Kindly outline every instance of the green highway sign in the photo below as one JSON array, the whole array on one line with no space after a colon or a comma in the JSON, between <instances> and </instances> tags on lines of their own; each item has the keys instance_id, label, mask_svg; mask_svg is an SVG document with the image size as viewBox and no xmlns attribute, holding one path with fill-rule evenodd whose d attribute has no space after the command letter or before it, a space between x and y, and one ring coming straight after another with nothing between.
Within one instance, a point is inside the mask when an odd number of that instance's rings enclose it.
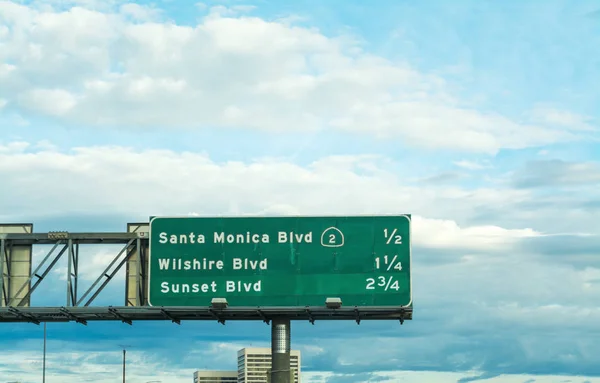
<instances>
[{"instance_id":1,"label":"green highway sign","mask_svg":"<svg viewBox=\"0 0 600 383\"><path fill-rule=\"evenodd\" d=\"M150 222L148 297L150 306L210 306L212 298L226 298L229 307L261 306L266 307L287 307L324 306L327 298L340 298L344 307L385 306L389 307L412 306L411 272L411 215L385 216L222 217L153 217Z\"/></svg>"}]
</instances>

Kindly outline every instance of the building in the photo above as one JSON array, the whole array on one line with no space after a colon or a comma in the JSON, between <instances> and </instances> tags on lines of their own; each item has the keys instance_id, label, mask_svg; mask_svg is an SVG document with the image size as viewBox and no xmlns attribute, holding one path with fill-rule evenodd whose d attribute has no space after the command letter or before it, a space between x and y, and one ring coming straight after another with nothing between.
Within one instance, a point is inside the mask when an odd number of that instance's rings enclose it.
<instances>
[{"instance_id":1,"label":"building","mask_svg":"<svg viewBox=\"0 0 600 383\"><path fill-rule=\"evenodd\" d=\"M237 371L196 371L194 374L194 383L238 383L238 375Z\"/></svg>"},{"instance_id":2,"label":"building","mask_svg":"<svg viewBox=\"0 0 600 383\"><path fill-rule=\"evenodd\" d=\"M271 348L245 348L238 351L238 383L268 383L267 375L271 368ZM294 375L294 383L301 383L301 359L299 350L291 350L290 355L290 366Z\"/></svg>"}]
</instances>

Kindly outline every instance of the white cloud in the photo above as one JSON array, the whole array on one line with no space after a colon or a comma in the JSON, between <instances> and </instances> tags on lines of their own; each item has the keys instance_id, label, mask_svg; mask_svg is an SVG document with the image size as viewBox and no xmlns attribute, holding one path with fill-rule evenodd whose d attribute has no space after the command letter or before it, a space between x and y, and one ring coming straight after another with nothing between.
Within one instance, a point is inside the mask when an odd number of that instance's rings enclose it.
<instances>
[{"instance_id":1,"label":"white cloud","mask_svg":"<svg viewBox=\"0 0 600 383\"><path fill-rule=\"evenodd\" d=\"M563 187L572 188L583 185L595 185L600 184L600 163L595 161L583 162L569 162L556 159L550 160L540 160L528 162L523 168L513 173L513 183L518 187L528 188L543 187L553 187L558 188Z\"/></svg>"},{"instance_id":2,"label":"white cloud","mask_svg":"<svg viewBox=\"0 0 600 383\"><path fill-rule=\"evenodd\" d=\"M450 187L441 189L417 187L407 183L393 171L393 162L379 156L331 156L322 158L304 166L281 160L265 158L251 162L214 162L207 155L188 152L178 153L166 150L151 150L137 151L123 147L80 147L68 152L55 150L48 142L34 146L22 142L0 145L0 174L10 187L5 198L0 203L4 217L43 216L98 213L130 216L145 219L150 215L205 214L221 214L225 212L261 214L349 214L410 213L415 215L415 240L418 245L482 248L537 234L526 228L506 230L500 227L467 225L462 227L448 217L465 217L474 212L472 203L502 205L511 201L528 198L528 191L478 189L473 191ZM46 184L43 196L37 192L35 185ZM456 214L457 207L462 205L464 215ZM61 182L53 182L59 173ZM44 202L49 199L55 201L52 205Z\"/></svg>"},{"instance_id":3,"label":"white cloud","mask_svg":"<svg viewBox=\"0 0 600 383\"><path fill-rule=\"evenodd\" d=\"M498 114L484 114L464 106L449 91L442 78L420 72L409 66L365 53L355 41L345 36L330 38L315 29L293 26L286 22L269 22L256 17L228 17L229 12L247 12L248 8L213 9L199 25L192 27L154 21L156 10L132 4L121 5L120 11L102 12L96 10L97 4L61 11L0 1L0 13L9 30L0 34L0 61L4 62L4 70L0 70L0 97L17 102L21 109L57 117L75 124L95 125L188 127L213 126L239 127L272 131L310 131L328 129L371 134L384 138L396 137L406 144L466 151L493 153L502 148L520 148L574 139L576 130L568 127L548 128L518 123ZM10 64L11 76L1 76L7 69ZM139 21L128 21L132 15Z\"/></svg>"},{"instance_id":4,"label":"white cloud","mask_svg":"<svg viewBox=\"0 0 600 383\"><path fill-rule=\"evenodd\" d=\"M35 89L22 95L20 102L23 104L29 105L32 110L53 116L62 116L69 112L77 103L75 96L69 92L61 89Z\"/></svg>"},{"instance_id":5,"label":"white cloud","mask_svg":"<svg viewBox=\"0 0 600 383\"><path fill-rule=\"evenodd\" d=\"M541 234L529 228L523 229L507 229L493 225L468 227L462 228L455 222L450 220L446 220L428 219L417 216L413 218L413 233L414 243L424 247L440 248L450 249L454 248L478 250L488 252L494 250L505 250L514 246L516 241L523 238L537 236Z\"/></svg>"},{"instance_id":6,"label":"white cloud","mask_svg":"<svg viewBox=\"0 0 600 383\"><path fill-rule=\"evenodd\" d=\"M235 5L231 6L219 5L215 5L210 8L210 14L213 16L233 16L238 15L241 13L246 13L250 12L256 8L256 6L248 5Z\"/></svg>"},{"instance_id":7,"label":"white cloud","mask_svg":"<svg viewBox=\"0 0 600 383\"><path fill-rule=\"evenodd\" d=\"M568 127L572 129L576 129L584 131L593 131L598 129L593 126L592 117L579 115L565 110L560 110L547 105L539 105L531 111L534 121L542 123Z\"/></svg>"},{"instance_id":8,"label":"white cloud","mask_svg":"<svg viewBox=\"0 0 600 383\"><path fill-rule=\"evenodd\" d=\"M479 170L484 169L490 167L490 166L486 164L486 165L476 162L465 160L459 160L461 161L457 161L453 162L455 165L465 169L472 170Z\"/></svg>"},{"instance_id":9,"label":"white cloud","mask_svg":"<svg viewBox=\"0 0 600 383\"><path fill-rule=\"evenodd\" d=\"M121 370L120 352L115 344L115 351L92 352L66 351L65 346L70 346L76 350L78 345L71 343L67 343L56 349L48 351L47 360L46 383L92 382L103 383L113 382ZM183 369L169 366L159 362L150 354L139 352L129 352L127 367L128 382L137 383L142 383L152 380L160 380L177 383L188 383L192 378L194 369ZM4 381L18 381L24 383L32 383L41 381L42 355L40 351L22 351L18 352L1 352L0 375ZM49 342L51 347L56 347L56 343Z\"/></svg>"},{"instance_id":10,"label":"white cloud","mask_svg":"<svg viewBox=\"0 0 600 383\"><path fill-rule=\"evenodd\" d=\"M157 20L160 15L160 10L153 8L148 7L133 3L125 3L120 6L120 13L131 17L137 21L153 21Z\"/></svg>"},{"instance_id":11,"label":"white cloud","mask_svg":"<svg viewBox=\"0 0 600 383\"><path fill-rule=\"evenodd\" d=\"M386 158L372 155L323 157L305 165L299 165L282 159L264 158L246 162L233 161L219 163L204 154L190 152L178 153L167 150L137 150L116 146L80 147L69 151L59 150L49 141L31 144L20 140L0 145L0 175L8 187L0 203L1 219L7 221L57 216L98 214L129 217L133 220L146 220L151 215L268 214L380 214L409 213L414 215L414 243L419 246L437 249L471 250L477 252L502 251L531 236L554 234L558 231L577 232L591 232L595 224L593 211L575 210L558 223L551 220L557 213L550 200L534 210L519 207L538 202L538 197L529 190L516 190L505 187L465 189L449 185L438 187L410 183L410 169L404 169L398 174L396 163ZM482 220L477 216L491 208L489 219ZM38 192L37 185L45 185L43 194Z\"/></svg>"},{"instance_id":12,"label":"white cloud","mask_svg":"<svg viewBox=\"0 0 600 383\"><path fill-rule=\"evenodd\" d=\"M420 263L414 269L417 276L413 282L414 286L415 301L421 304L434 306L440 302L450 302L461 307L469 307L469 312L476 312L491 319L505 321L520 328L553 328L561 323L560 315L548 315L549 311L555 313L568 311L572 312L570 322L562 324L563 329L593 328L596 321L600 320L600 310L595 309L594 302L600 292L600 285L589 275L598 275L599 267L578 270L567 264L558 264L550 262L551 258L543 258L538 255L522 251L518 246L504 248L499 255L494 255L497 249L490 248L487 252L473 252L465 251L459 262L436 264L425 264L427 256L423 251L415 253L412 257ZM457 313L454 319L462 325L468 323L469 319Z\"/></svg>"},{"instance_id":13,"label":"white cloud","mask_svg":"<svg viewBox=\"0 0 600 383\"><path fill-rule=\"evenodd\" d=\"M31 145L27 142L21 141L14 141L4 145L0 145L0 152L1 154L10 155L16 153L21 153Z\"/></svg>"}]
</instances>

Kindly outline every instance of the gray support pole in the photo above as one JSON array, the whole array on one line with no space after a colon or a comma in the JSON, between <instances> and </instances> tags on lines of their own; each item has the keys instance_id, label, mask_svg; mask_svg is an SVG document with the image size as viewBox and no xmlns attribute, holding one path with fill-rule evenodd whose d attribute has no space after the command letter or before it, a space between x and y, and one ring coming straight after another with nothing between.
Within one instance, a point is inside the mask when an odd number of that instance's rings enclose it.
<instances>
[{"instance_id":1,"label":"gray support pole","mask_svg":"<svg viewBox=\"0 0 600 383\"><path fill-rule=\"evenodd\" d=\"M123 359L122 368L123 370L122 375L123 383L127 382L126 381L126 351L127 350L123 349Z\"/></svg>"},{"instance_id":2,"label":"gray support pole","mask_svg":"<svg viewBox=\"0 0 600 383\"><path fill-rule=\"evenodd\" d=\"M4 273L5 251L5 239L1 238L0 241L0 307L8 306L8 294L4 294L5 289L4 288Z\"/></svg>"},{"instance_id":3,"label":"gray support pole","mask_svg":"<svg viewBox=\"0 0 600 383\"><path fill-rule=\"evenodd\" d=\"M272 322L272 334L271 332L272 354L271 383L294 383L290 381L290 339L291 341L290 323L290 319L274 319Z\"/></svg>"},{"instance_id":4,"label":"gray support pole","mask_svg":"<svg viewBox=\"0 0 600 383\"><path fill-rule=\"evenodd\" d=\"M72 304L72 281L73 255L73 244L72 239L68 239L68 259L67 282L67 307L74 305L74 301Z\"/></svg>"},{"instance_id":5,"label":"gray support pole","mask_svg":"<svg viewBox=\"0 0 600 383\"><path fill-rule=\"evenodd\" d=\"M135 287L136 291L136 306L142 306L146 304L142 300L142 288L143 284L142 275L142 265L141 256L142 258L141 241L139 237L136 241L136 258L137 262L136 273L136 277L135 281L137 282ZM129 274L125 276L129 279Z\"/></svg>"},{"instance_id":6,"label":"gray support pole","mask_svg":"<svg viewBox=\"0 0 600 383\"><path fill-rule=\"evenodd\" d=\"M79 271L79 243L78 241L75 245L74 262L73 266L74 268L74 291L72 301L72 306L75 306L77 301L78 293Z\"/></svg>"},{"instance_id":7,"label":"gray support pole","mask_svg":"<svg viewBox=\"0 0 600 383\"><path fill-rule=\"evenodd\" d=\"M44 333L43 352L43 370L42 383L45 383L46 381L45 376L46 378L46 348L47 334L47 330L46 325L47 327L47 322L44 322Z\"/></svg>"}]
</instances>

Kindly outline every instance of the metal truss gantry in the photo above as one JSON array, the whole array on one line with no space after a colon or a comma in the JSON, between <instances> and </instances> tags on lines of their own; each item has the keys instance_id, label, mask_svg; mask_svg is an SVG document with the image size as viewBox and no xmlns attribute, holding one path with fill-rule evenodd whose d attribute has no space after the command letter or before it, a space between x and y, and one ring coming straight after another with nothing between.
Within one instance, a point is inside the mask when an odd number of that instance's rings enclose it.
<instances>
[{"instance_id":1,"label":"metal truss gantry","mask_svg":"<svg viewBox=\"0 0 600 383\"><path fill-rule=\"evenodd\" d=\"M126 232L76 233L63 232L33 233L33 224L0 224L0 322L26 322L38 324L42 322L77 322L85 325L89 321L121 321L131 325L133 321L168 320L178 324L183 320L215 320L223 324L228 320L261 320L268 324L274 319L281 318L296 320L307 320L314 324L315 320L354 320L359 324L361 320L398 320L402 323L412 319L412 308L371 307L367 309L354 307L331 309L324 307L247 307L225 308L203 307L148 307L147 295L148 245L149 240L148 223L128 223ZM87 245L122 245L121 249L83 294L79 288L79 272L81 264L90 260L80 258L80 247ZM67 260L66 305L59 307L32 306L31 299L34 292L39 291L39 286L64 255ZM98 307L90 305L123 267L126 267L124 305ZM38 266L32 271L32 254L34 245L52 245Z\"/></svg>"}]
</instances>

